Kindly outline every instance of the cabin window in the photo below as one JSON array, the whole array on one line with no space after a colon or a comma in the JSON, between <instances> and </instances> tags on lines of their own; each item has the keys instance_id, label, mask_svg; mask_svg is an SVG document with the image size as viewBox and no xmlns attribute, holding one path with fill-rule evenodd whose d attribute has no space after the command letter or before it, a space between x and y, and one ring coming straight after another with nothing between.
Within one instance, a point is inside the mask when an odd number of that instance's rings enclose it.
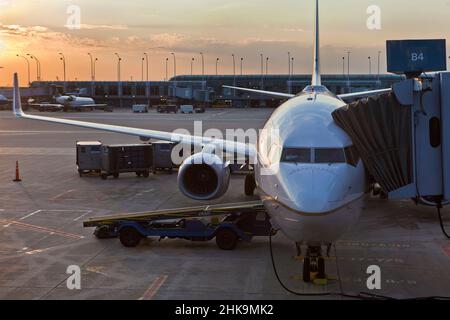
<instances>
[{"instance_id":1,"label":"cabin window","mask_svg":"<svg viewBox=\"0 0 450 320\"><path fill-rule=\"evenodd\" d=\"M315 163L345 163L346 161L344 150L345 149L335 148L335 149L329 148L325 149L315 149Z\"/></svg>"},{"instance_id":2,"label":"cabin window","mask_svg":"<svg viewBox=\"0 0 450 320\"><path fill-rule=\"evenodd\" d=\"M312 153L311 149L305 148L287 148L283 150L282 158L282 162L295 163L312 163L312 161L311 157Z\"/></svg>"}]
</instances>

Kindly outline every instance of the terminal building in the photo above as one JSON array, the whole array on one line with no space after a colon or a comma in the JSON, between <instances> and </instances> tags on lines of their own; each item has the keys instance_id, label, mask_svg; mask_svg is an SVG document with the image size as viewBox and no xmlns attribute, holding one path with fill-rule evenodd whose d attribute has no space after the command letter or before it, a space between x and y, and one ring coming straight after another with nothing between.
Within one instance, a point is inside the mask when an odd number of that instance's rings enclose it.
<instances>
[{"instance_id":1,"label":"terminal building","mask_svg":"<svg viewBox=\"0 0 450 320\"><path fill-rule=\"evenodd\" d=\"M175 77L167 81L135 82L120 82L114 81L102 82L82 81L60 82L55 81L43 82L33 82L30 88L24 90L23 96L38 100L47 101L54 95L56 88L59 92L72 93L78 93L83 96L93 97L97 103L105 103L117 107L130 107L134 104L143 104L158 105L169 99L188 104L212 106L226 106L239 108L252 107L278 107L280 99L223 88L223 84L233 86L296 94L300 92L311 82L311 75L255 75L235 76L231 75L205 76L190 76L184 75ZM390 87L404 78L396 75L323 75L322 80L323 84L335 94L363 91Z\"/></svg>"}]
</instances>

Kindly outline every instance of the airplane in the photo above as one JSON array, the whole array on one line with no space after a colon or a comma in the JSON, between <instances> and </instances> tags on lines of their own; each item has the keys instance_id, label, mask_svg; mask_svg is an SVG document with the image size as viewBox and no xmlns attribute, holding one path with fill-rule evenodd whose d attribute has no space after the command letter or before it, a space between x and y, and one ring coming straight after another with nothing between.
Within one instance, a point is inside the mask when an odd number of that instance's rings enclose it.
<instances>
[{"instance_id":1,"label":"airplane","mask_svg":"<svg viewBox=\"0 0 450 320\"><path fill-rule=\"evenodd\" d=\"M108 106L105 104L96 104L93 98L85 97L81 97L74 95L59 95L55 97L56 103L61 104L64 108L65 111L74 110L78 111L85 110L93 110L96 108L105 108Z\"/></svg>"},{"instance_id":2,"label":"airplane","mask_svg":"<svg viewBox=\"0 0 450 320\"><path fill-rule=\"evenodd\" d=\"M136 136L142 139L155 139L202 147L203 151L193 155L184 161L179 170L178 183L180 191L190 199L206 201L222 197L228 189L230 178L229 163L225 162L214 153L210 147L221 148L225 153L236 154L257 160L254 165L254 175L246 180L246 189L256 189L270 217L274 230L281 230L288 238L296 243L298 254L305 248L303 263L303 281L311 282L310 272L316 272L323 277L325 273L324 248L331 249L331 245L337 241L357 220L373 186L369 184L364 165L350 138L334 121L332 117L333 111L346 105L345 101L390 92L390 89L335 95L322 85L320 69L319 18L319 0L316 0L314 60L311 85L296 95L235 87L230 87L233 89L273 96L287 99L266 122L264 133L279 128L279 135L275 140L262 133L256 146L230 141L158 131L32 115L22 112L17 73L14 78L14 114L19 118L68 125ZM264 174L269 170L273 170L273 174Z\"/></svg>"},{"instance_id":3,"label":"airplane","mask_svg":"<svg viewBox=\"0 0 450 320\"><path fill-rule=\"evenodd\" d=\"M61 111L77 111L90 110L92 111L96 108L102 109L106 109L108 105L106 104L96 104L93 98L87 97L80 97L75 94L69 94L61 95L59 92L53 97L54 103L45 102L41 103L34 103L34 99L30 99L28 105L35 108L41 112L52 111L52 112Z\"/></svg>"}]
</instances>

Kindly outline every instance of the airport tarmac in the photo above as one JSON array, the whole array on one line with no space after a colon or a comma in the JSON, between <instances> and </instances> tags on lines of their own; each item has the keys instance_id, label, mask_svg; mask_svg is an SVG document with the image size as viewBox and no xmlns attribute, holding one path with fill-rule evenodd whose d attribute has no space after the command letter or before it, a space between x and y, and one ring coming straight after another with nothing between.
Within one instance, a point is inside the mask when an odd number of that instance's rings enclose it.
<instances>
[{"instance_id":1,"label":"airport tarmac","mask_svg":"<svg viewBox=\"0 0 450 320\"><path fill-rule=\"evenodd\" d=\"M270 258L267 238L259 238L250 243L241 243L234 252L220 251L214 242L196 243L179 240L146 240L136 249L126 249L116 240L97 240L92 234L94 230L82 228L82 220L101 215L202 205L186 198L177 190L176 175L159 174L146 179L124 174L119 180L104 181L97 177L79 178L75 163L75 141L100 140L106 143L135 143L140 141L134 137L51 124L14 119L10 112L1 111L0 119L0 299L239 299L302 299L284 292L275 278ZM402 298L433 296L450 296L450 241L444 239L439 226L435 209L416 206L408 201L390 202L371 197L361 219L336 245L337 259L328 261L328 274L335 277L339 274L340 281L332 281L325 287L306 285L297 279L301 273L301 263L293 258L295 251L294 245L279 233L274 239L275 258L282 278L289 287L300 292L338 292L342 290L347 293L367 292L367 268L372 265L380 266L382 273L382 289L372 293ZM203 128L261 128L272 111L268 109L230 110L221 109L198 115L161 115L153 111L148 114L133 114L127 110L113 113L92 113L48 114L53 116L167 131L183 128L192 129L194 120L203 120ZM256 200L244 196L243 176L234 176L229 191L225 197L212 203L226 203ZM67 267L72 265L80 266L82 271L81 290L68 290L66 283L68 278ZM15 161L19 161L23 182L13 182ZM450 209L444 211L450 224ZM323 299L340 298L332 295Z\"/></svg>"}]
</instances>

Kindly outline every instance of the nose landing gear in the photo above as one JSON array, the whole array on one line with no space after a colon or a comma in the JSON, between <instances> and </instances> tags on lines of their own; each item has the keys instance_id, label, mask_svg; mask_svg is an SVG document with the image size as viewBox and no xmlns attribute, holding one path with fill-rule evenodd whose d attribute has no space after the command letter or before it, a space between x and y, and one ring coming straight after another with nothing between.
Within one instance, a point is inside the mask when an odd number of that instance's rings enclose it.
<instances>
[{"instance_id":1,"label":"nose landing gear","mask_svg":"<svg viewBox=\"0 0 450 320\"><path fill-rule=\"evenodd\" d=\"M322 253L322 245L308 245L307 247L306 254L303 258L301 255L301 246L297 243L297 250L299 254L299 258L303 260L303 281L306 283L311 283L317 285L327 285L329 280L326 274L325 265L325 258ZM327 257L329 255L331 244L327 248Z\"/></svg>"}]
</instances>

